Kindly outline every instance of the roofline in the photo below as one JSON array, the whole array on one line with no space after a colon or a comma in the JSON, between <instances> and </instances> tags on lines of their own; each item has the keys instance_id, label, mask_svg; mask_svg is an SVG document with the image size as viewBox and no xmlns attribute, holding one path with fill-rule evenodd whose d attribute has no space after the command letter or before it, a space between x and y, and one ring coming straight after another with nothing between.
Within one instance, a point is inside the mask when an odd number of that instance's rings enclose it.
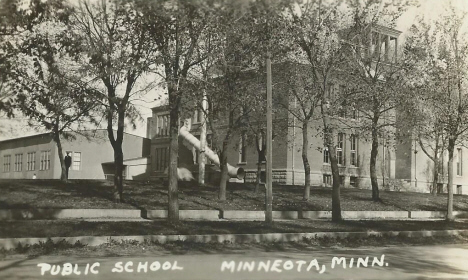
<instances>
[{"instance_id":1,"label":"roofline","mask_svg":"<svg viewBox=\"0 0 468 280\"><path fill-rule=\"evenodd\" d=\"M33 138L41 136L46 136L46 135L50 136L50 133L46 132L46 133L35 134L33 135L25 136L14 138L7 139L3 140L0 141L0 144L3 143L16 140L22 139Z\"/></svg>"},{"instance_id":2,"label":"roofline","mask_svg":"<svg viewBox=\"0 0 468 280\"><path fill-rule=\"evenodd\" d=\"M388 27L382 25L378 25L376 24L371 26L372 30L385 32L386 33L392 37L397 38L402 34L402 32L396 29Z\"/></svg>"},{"instance_id":3,"label":"roofline","mask_svg":"<svg viewBox=\"0 0 468 280\"><path fill-rule=\"evenodd\" d=\"M31 138L48 135L50 136L51 134L50 132L46 132L44 133L37 134L26 136L13 138L2 140L1 139L0 144L2 143L6 143L6 142L18 140L22 139ZM145 139L149 139L150 141L150 138L129 133L124 131L124 134ZM89 129L87 130L79 130L82 131L107 131L107 129ZM77 133L74 131L66 131L72 133ZM115 129L112 130L116 131Z\"/></svg>"}]
</instances>

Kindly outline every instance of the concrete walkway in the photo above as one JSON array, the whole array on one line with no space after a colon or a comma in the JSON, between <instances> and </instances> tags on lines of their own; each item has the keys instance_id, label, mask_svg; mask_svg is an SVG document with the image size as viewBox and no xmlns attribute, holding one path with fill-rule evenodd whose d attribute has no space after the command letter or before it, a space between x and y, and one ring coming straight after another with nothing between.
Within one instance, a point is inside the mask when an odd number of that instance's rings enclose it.
<instances>
[{"instance_id":1,"label":"concrete walkway","mask_svg":"<svg viewBox=\"0 0 468 280\"><path fill-rule=\"evenodd\" d=\"M48 220L71 219L162 219L167 218L167 210L110 209L0 209L0 221L17 220ZM444 219L446 215L444 211L342 211L342 215L343 219L352 220L421 220ZM181 220L210 220L215 221L224 219L229 220L238 220L253 221L265 219L265 211L225 210L180 210L179 214ZM315 220L324 219L331 219L332 215L331 211L273 211L273 218L277 220L284 220L307 219ZM464 219L468 218L468 212L462 211L454 211L454 215L456 219Z\"/></svg>"}]
</instances>

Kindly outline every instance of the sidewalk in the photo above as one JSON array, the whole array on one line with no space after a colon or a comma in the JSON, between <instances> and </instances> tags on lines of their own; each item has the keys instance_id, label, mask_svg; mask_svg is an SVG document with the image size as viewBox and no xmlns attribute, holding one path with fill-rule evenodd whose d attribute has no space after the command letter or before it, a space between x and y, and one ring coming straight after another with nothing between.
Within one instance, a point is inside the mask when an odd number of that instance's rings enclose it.
<instances>
[{"instance_id":1,"label":"sidewalk","mask_svg":"<svg viewBox=\"0 0 468 280\"><path fill-rule=\"evenodd\" d=\"M109 220L118 219L164 219L168 217L167 210L109 209L39 209L0 209L0 221L19 220L43 220L94 219L105 219ZM444 219L446 215L444 211L342 211L342 219L351 220L421 220ZM208 220L212 221L227 220L240 220L261 221L265 220L265 215L264 211L224 210L179 210L180 220ZM280 220L294 220L299 219L322 220L331 219L332 214L331 211L273 211L273 218ZM468 218L468 212L464 211L454 211L455 218L460 219Z\"/></svg>"}]
</instances>

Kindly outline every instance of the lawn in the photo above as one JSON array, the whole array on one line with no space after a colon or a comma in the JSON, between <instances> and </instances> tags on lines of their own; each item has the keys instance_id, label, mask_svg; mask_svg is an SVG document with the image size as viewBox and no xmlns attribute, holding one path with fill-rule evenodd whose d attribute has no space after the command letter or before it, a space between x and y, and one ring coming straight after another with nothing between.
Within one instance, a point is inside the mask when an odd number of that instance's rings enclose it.
<instances>
[{"instance_id":1,"label":"lawn","mask_svg":"<svg viewBox=\"0 0 468 280\"><path fill-rule=\"evenodd\" d=\"M78 208L87 209L112 208L127 209L167 209L167 187L161 183L128 181L124 187L124 203L113 203L112 198L113 187L110 181L73 181L67 184L54 180L0 180L0 209L54 208L55 209ZM419 211L444 211L446 207L446 194L440 194L436 196L421 193L381 191L382 202L372 202L371 197L371 191L351 188L341 188L341 207L343 211ZM180 209L195 210L211 209L220 210L264 210L264 192L254 193L252 184L228 184L227 201L221 202L217 200L218 190L213 186L198 187L195 183L184 182L179 184L179 199ZM311 197L309 201L302 201L303 188L299 186L275 186L273 188L273 210L331 210L331 188L311 187ZM454 195L454 210L463 211L468 211L468 196Z\"/></svg>"},{"instance_id":2,"label":"lawn","mask_svg":"<svg viewBox=\"0 0 468 280\"><path fill-rule=\"evenodd\" d=\"M280 233L328 232L353 232L382 231L408 231L433 230L468 229L468 221L447 222L443 221L344 221L337 223L329 221L305 220L283 221L277 221L271 224L260 221L185 221L175 224L170 223L165 220L142 222L97 222L62 220L44 220L40 221L0 221L0 238L17 237L52 237L57 236L61 237L80 236L114 236L137 235L185 235L208 234L235 234Z\"/></svg>"}]
</instances>

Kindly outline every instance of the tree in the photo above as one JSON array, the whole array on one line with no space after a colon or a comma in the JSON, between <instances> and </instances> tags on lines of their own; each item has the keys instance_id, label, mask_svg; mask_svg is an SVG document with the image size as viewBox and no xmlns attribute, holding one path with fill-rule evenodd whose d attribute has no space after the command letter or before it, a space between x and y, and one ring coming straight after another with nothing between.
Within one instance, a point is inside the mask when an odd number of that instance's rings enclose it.
<instances>
[{"instance_id":1,"label":"tree","mask_svg":"<svg viewBox=\"0 0 468 280\"><path fill-rule=\"evenodd\" d=\"M347 29L351 26L352 20L351 14L347 6L342 3L331 3L327 1L309 1L302 3L295 3L289 8L290 18L290 25L289 32L292 36L291 40L294 44L293 48L294 54L294 59L307 65L310 75L308 78L308 90L317 94L318 102L322 124L324 144L327 148L331 163L331 167L333 179L332 196L332 221L341 221L340 186L340 180L338 164L336 153L335 139L337 135L337 124L334 120L334 110L330 108L330 101L327 94L331 89L331 80L336 76L337 72L344 61L343 55L344 51L339 32Z\"/></svg>"},{"instance_id":2,"label":"tree","mask_svg":"<svg viewBox=\"0 0 468 280\"><path fill-rule=\"evenodd\" d=\"M447 139L448 165L448 178L447 220L453 220L453 162L455 146L463 144L466 140L468 125L466 121L468 114L468 99L464 85L467 79L468 53L467 33L462 29L464 20L467 15L450 4L441 16L431 23L432 27L426 27L422 24L413 26L411 40L407 50L409 54L419 61L413 68L415 78L414 84L429 88L428 94L424 97L424 101L429 103L437 116L437 131L443 131Z\"/></svg>"},{"instance_id":3,"label":"tree","mask_svg":"<svg viewBox=\"0 0 468 280\"><path fill-rule=\"evenodd\" d=\"M30 18L26 17L22 19L25 29L21 32L14 32L9 35L8 43L4 44L8 67L6 73L6 84L12 96L9 101L11 108L22 113L22 115L29 117L29 125L38 129L49 131L58 149L58 154L61 166L61 180L66 181L66 170L61 141L62 137L74 137L69 131L81 129L87 122L92 123L96 122L92 115L95 103L86 98L86 89L74 83L72 59L68 55L67 48L70 42L67 33L67 25L72 9L60 2L45 2L33 1L28 9L30 13L37 16ZM35 24L30 24L32 19Z\"/></svg>"},{"instance_id":4,"label":"tree","mask_svg":"<svg viewBox=\"0 0 468 280\"><path fill-rule=\"evenodd\" d=\"M99 104L103 109L107 127L108 138L113 148L115 169L114 178L114 200L121 203L123 199L123 160L124 156L122 146L125 126L127 121L134 125L134 121L138 118L139 112L132 103L135 98L144 94L151 87L151 83L147 84L140 78L155 65L154 56L156 47L151 32L146 26L142 11L137 9L138 1L101 1L96 3L83 0L79 4L74 15L70 30L75 39L76 58L80 64L80 68L83 78L83 83L95 91L100 91L103 102ZM114 133L114 124L117 128Z\"/></svg>"},{"instance_id":5,"label":"tree","mask_svg":"<svg viewBox=\"0 0 468 280\"><path fill-rule=\"evenodd\" d=\"M169 133L171 139L170 146L169 165L168 206L168 219L172 221L179 221L179 216L177 170L178 150L178 139L180 124L181 103L185 94L187 78L191 69L207 57L196 58L195 53L200 37L205 30L209 14L209 4L199 1L189 1L167 0L154 2L148 1L144 1L140 3L140 8L145 18L145 28L149 31L151 35L149 39L154 44L157 51L154 55L154 59L158 61L162 66L162 70L157 72L160 76L164 78L166 84L169 104L170 116Z\"/></svg>"},{"instance_id":6,"label":"tree","mask_svg":"<svg viewBox=\"0 0 468 280\"><path fill-rule=\"evenodd\" d=\"M359 122L347 122L347 125L360 131L360 135L365 136L369 134L371 139L370 174L372 189L372 200L380 201L379 190L376 165L380 142L386 146L389 140L393 139L395 135L396 115L396 110L403 111L410 96L406 90L406 79L402 78L404 70L402 60L398 55L398 37L400 32L389 28L395 27L395 22L405 9L408 4L404 2L397 4L387 1L380 3L373 1L364 1L363 4L353 4L354 21L348 39L348 45L347 62L344 67L342 76L348 86L347 92L343 93L347 102L343 106L343 113L346 118L346 112L352 110L353 118L356 119L356 112L359 116Z\"/></svg>"},{"instance_id":7,"label":"tree","mask_svg":"<svg viewBox=\"0 0 468 280\"><path fill-rule=\"evenodd\" d=\"M310 197L310 166L308 156L310 131L309 132L312 121L316 120L320 102L322 101L322 96L321 91L314 87L314 83L312 79L309 78L313 76L311 69L307 67L299 67L301 66L292 68L288 75L288 79L287 83L289 87L289 91L292 95L294 99L294 105L293 107L289 101L284 106L292 116L293 119L298 120L300 125L296 127L302 130L302 156L305 178L305 182L303 199L307 201ZM294 120L290 122L292 126L296 126Z\"/></svg>"}]
</instances>

